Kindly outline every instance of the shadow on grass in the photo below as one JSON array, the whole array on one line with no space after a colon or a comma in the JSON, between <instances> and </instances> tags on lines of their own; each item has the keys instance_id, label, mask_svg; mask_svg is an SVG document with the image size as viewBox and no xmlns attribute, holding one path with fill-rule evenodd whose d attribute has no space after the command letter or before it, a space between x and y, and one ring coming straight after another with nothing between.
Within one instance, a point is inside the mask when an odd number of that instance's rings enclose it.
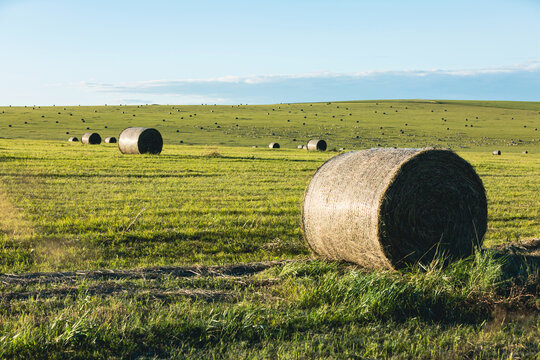
<instances>
[{"instance_id":1,"label":"shadow on grass","mask_svg":"<svg viewBox=\"0 0 540 360\"><path fill-rule=\"evenodd\" d=\"M515 287L508 287L506 293L514 290L516 286L520 288L520 291L537 298L540 291L540 238L520 243L515 243L508 245L504 245L486 249L493 257L502 263L502 275L503 281L509 282Z\"/></svg>"}]
</instances>

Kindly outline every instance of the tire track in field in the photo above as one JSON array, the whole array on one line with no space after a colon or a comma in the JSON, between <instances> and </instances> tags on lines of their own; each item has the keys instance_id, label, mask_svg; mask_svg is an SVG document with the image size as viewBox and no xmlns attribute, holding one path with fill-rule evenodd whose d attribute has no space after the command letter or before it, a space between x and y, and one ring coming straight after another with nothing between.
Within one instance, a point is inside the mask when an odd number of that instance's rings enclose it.
<instances>
[{"instance_id":1,"label":"tire track in field","mask_svg":"<svg viewBox=\"0 0 540 360\"><path fill-rule=\"evenodd\" d=\"M186 289L182 288L172 289L165 289L157 287L146 287L142 288L131 284L121 284L110 282L104 282L88 286L82 289L77 286L47 289L42 289L38 291L7 292L0 295L0 302L18 301L31 299L34 301L38 301L55 297L57 298L76 297L82 292L84 296L89 295L109 296L120 295L129 296L148 297L156 299L165 299L173 297L184 297L211 302L218 301L226 301L230 302L234 301L237 296L231 292L220 290L198 289Z\"/></svg>"},{"instance_id":2,"label":"tire track in field","mask_svg":"<svg viewBox=\"0 0 540 360\"><path fill-rule=\"evenodd\" d=\"M17 284L24 285L52 283L70 283L82 280L103 280L152 279L157 279L165 277L184 278L220 276L223 277L241 277L250 276L276 266L299 261L291 260L243 263L223 265L207 266L196 265L190 266L178 266L156 267L126 270L115 270L111 269L84 271L48 272L38 272L19 274L0 274L0 283L5 284Z\"/></svg>"},{"instance_id":3,"label":"tire track in field","mask_svg":"<svg viewBox=\"0 0 540 360\"><path fill-rule=\"evenodd\" d=\"M127 270L104 270L82 271L52 272L38 272L22 274L0 274L0 283L8 288L12 286L20 286L17 291L0 292L0 302L22 301L30 299L37 301L53 298L75 297L80 295L113 296L115 295L145 297L157 299L167 299L175 297L182 297L211 302L217 301L230 302L236 302L241 296L239 289L252 288L260 288L270 286L279 281L275 279L253 279L249 277L270 268L293 262L290 260L233 264L218 266L183 266L157 267ZM186 279L220 277L231 280L231 285L237 287L236 291L217 290L194 287L182 288L166 288L154 285L164 278L182 278ZM53 285L50 287L36 290L26 291L27 286ZM82 281L98 281L97 283L83 284L75 284ZM142 284L133 283L128 280L145 280ZM58 284L66 286L53 287Z\"/></svg>"}]
</instances>

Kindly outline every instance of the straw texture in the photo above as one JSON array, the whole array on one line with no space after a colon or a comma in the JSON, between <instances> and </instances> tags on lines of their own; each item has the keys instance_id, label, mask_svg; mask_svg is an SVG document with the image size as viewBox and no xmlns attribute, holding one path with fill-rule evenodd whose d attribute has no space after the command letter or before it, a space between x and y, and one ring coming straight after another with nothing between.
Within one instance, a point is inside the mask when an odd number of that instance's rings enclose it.
<instances>
[{"instance_id":1,"label":"straw texture","mask_svg":"<svg viewBox=\"0 0 540 360\"><path fill-rule=\"evenodd\" d=\"M329 160L318 169L307 188L304 199L302 219L304 236L311 249L316 253L329 259L350 261L367 267L398 269L417 262L425 264L430 262L436 254L442 254L452 259L468 256L482 243L487 226L487 202L482 182L470 164L451 151L428 149L374 149L344 153Z\"/></svg>"},{"instance_id":2,"label":"straw texture","mask_svg":"<svg viewBox=\"0 0 540 360\"><path fill-rule=\"evenodd\" d=\"M313 139L309 141L307 145L307 150L310 151L324 151L327 149L327 145L326 141L318 139Z\"/></svg>"},{"instance_id":3,"label":"straw texture","mask_svg":"<svg viewBox=\"0 0 540 360\"><path fill-rule=\"evenodd\" d=\"M82 135L81 142L84 144L100 144L101 142L101 136L97 133L88 132Z\"/></svg>"},{"instance_id":4,"label":"straw texture","mask_svg":"<svg viewBox=\"0 0 540 360\"><path fill-rule=\"evenodd\" d=\"M119 136L118 143L118 147L123 154L143 154L147 153L152 154L158 154L162 151L163 143L162 137L158 130L152 128L136 127L131 127L123 130Z\"/></svg>"}]
</instances>

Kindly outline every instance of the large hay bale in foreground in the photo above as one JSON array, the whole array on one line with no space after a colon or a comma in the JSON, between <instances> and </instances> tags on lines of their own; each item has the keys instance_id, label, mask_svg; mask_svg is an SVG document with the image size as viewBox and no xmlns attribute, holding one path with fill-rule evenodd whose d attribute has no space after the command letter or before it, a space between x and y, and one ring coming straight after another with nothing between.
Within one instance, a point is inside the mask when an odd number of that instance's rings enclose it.
<instances>
[{"instance_id":1,"label":"large hay bale in foreground","mask_svg":"<svg viewBox=\"0 0 540 360\"><path fill-rule=\"evenodd\" d=\"M84 144L100 144L102 139L101 140L101 136L97 133L88 132L82 135L81 142Z\"/></svg>"},{"instance_id":2,"label":"large hay bale in foreground","mask_svg":"<svg viewBox=\"0 0 540 360\"><path fill-rule=\"evenodd\" d=\"M326 258L353 262L368 267L398 269L417 262L427 264L439 253L451 259L468 256L482 244L487 225L487 204L485 192L482 182L470 164L451 151L428 149L371 149L341 154L329 160L320 167L311 180L305 193L302 218L304 236L311 249L316 253Z\"/></svg>"},{"instance_id":3,"label":"large hay bale in foreground","mask_svg":"<svg viewBox=\"0 0 540 360\"><path fill-rule=\"evenodd\" d=\"M318 139L313 139L309 141L307 145L307 150L310 151L324 151L327 149L327 145L326 141Z\"/></svg>"},{"instance_id":4,"label":"large hay bale in foreground","mask_svg":"<svg viewBox=\"0 0 540 360\"><path fill-rule=\"evenodd\" d=\"M147 153L154 154L158 154L162 151L163 143L162 137L158 130L152 128L136 127L131 127L123 130L119 136L118 142L118 146L121 152L125 154L142 154Z\"/></svg>"},{"instance_id":5,"label":"large hay bale in foreground","mask_svg":"<svg viewBox=\"0 0 540 360\"><path fill-rule=\"evenodd\" d=\"M106 142L104 143L117 143L117 139L114 137L106 137L104 141Z\"/></svg>"},{"instance_id":6,"label":"large hay bale in foreground","mask_svg":"<svg viewBox=\"0 0 540 360\"><path fill-rule=\"evenodd\" d=\"M279 143L276 143L274 142L269 144L269 148L274 148L272 149L280 148L280 147Z\"/></svg>"}]
</instances>

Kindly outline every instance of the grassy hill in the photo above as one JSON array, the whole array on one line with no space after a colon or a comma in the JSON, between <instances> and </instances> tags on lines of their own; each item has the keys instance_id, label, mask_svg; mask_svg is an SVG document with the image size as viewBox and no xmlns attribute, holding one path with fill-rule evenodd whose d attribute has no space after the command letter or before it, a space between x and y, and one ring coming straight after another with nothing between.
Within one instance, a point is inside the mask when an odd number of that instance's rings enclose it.
<instances>
[{"instance_id":1,"label":"grassy hill","mask_svg":"<svg viewBox=\"0 0 540 360\"><path fill-rule=\"evenodd\" d=\"M71 134L80 137L85 131L94 131L106 136L117 136L123 128L130 126L155 127L161 132L167 144L214 145L239 146L264 146L273 141L278 141L283 147L294 148L312 138L325 138L332 148L358 149L379 146L421 147L436 146L477 151L486 147L497 147L514 153L524 149L537 151L539 144L540 103L531 102L429 101L396 101L346 102L261 105L255 106L242 105L216 106L210 105L188 106L116 106L34 107L0 108L0 124L3 138L66 140Z\"/></svg>"}]
</instances>

